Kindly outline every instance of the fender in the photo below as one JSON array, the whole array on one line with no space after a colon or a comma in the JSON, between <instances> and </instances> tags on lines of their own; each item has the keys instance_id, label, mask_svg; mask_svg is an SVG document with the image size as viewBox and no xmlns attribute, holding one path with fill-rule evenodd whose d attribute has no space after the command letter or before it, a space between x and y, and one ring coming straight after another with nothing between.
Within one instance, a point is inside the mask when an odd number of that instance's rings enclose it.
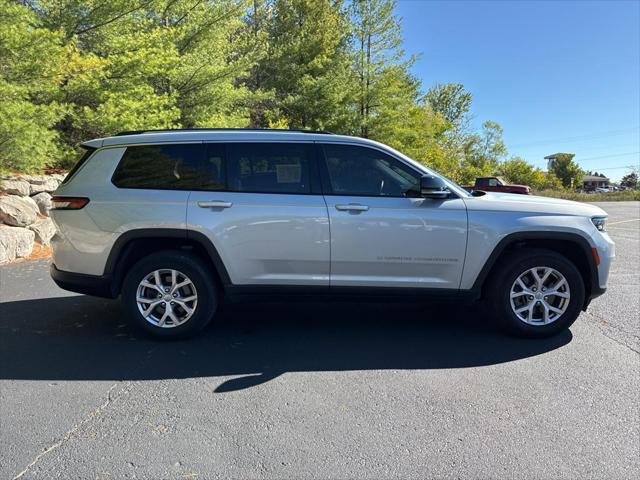
<instances>
[{"instance_id":1,"label":"fender","mask_svg":"<svg viewBox=\"0 0 640 480\"><path fill-rule=\"evenodd\" d=\"M482 289L487 277L497 261L507 248L520 242L524 242L530 240L560 240L573 243L578 246L586 258L589 269L589 278L585 278L585 287L587 294L587 298L584 309L591 300L605 292L599 287L599 282L597 266L593 257L591 245L585 238L578 234L566 232L534 231L528 231L526 232L515 232L504 237L496 246L485 262L471 289L474 297L480 298Z\"/></svg>"},{"instance_id":2,"label":"fender","mask_svg":"<svg viewBox=\"0 0 640 480\"><path fill-rule=\"evenodd\" d=\"M125 260L132 250L132 241L143 239L172 239L178 241L182 240L196 243L206 251L216 269L225 288L231 284L230 278L227 270L217 250L210 240L202 233L191 231L184 229L159 228L131 230L120 235L114 243L105 265L103 277L113 277L114 290L118 290L125 273L123 265Z\"/></svg>"}]
</instances>

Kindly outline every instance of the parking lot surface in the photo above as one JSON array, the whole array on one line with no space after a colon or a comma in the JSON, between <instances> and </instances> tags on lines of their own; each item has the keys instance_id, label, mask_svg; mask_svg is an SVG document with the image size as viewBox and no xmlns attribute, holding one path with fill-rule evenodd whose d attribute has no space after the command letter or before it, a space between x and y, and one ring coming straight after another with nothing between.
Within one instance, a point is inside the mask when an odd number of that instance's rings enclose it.
<instances>
[{"instance_id":1,"label":"parking lot surface","mask_svg":"<svg viewBox=\"0 0 640 480\"><path fill-rule=\"evenodd\" d=\"M57 288L49 278L47 260L0 266L0 478L461 478L640 478L640 204L636 202L600 203L610 216L610 234L616 242L616 257L607 294L596 300L567 333L551 339L535 341L505 337L493 329L474 308L443 304L272 303L224 306L222 320L198 338L179 342L154 342L138 336L125 324L118 302L71 294Z\"/></svg>"}]
</instances>

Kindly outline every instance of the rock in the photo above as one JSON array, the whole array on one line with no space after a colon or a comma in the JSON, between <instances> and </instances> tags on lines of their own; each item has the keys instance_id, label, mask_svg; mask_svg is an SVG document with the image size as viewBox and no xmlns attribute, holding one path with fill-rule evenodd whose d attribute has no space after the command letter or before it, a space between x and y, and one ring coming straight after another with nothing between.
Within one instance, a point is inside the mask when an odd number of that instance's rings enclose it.
<instances>
[{"instance_id":1,"label":"rock","mask_svg":"<svg viewBox=\"0 0 640 480\"><path fill-rule=\"evenodd\" d=\"M58 182L62 182L65 179L66 175L67 174L55 173L53 174L51 174L50 177L58 181Z\"/></svg>"},{"instance_id":2,"label":"rock","mask_svg":"<svg viewBox=\"0 0 640 480\"><path fill-rule=\"evenodd\" d=\"M29 181L30 187L30 195L34 195L38 193L45 192L49 193L54 191L59 187L59 183L56 179L49 177L29 177L37 179L33 181Z\"/></svg>"},{"instance_id":3,"label":"rock","mask_svg":"<svg viewBox=\"0 0 640 480\"><path fill-rule=\"evenodd\" d=\"M32 251L35 237L35 233L29 229L16 227L0 227L0 263L14 260L17 258L28 256Z\"/></svg>"},{"instance_id":4,"label":"rock","mask_svg":"<svg viewBox=\"0 0 640 480\"><path fill-rule=\"evenodd\" d=\"M0 190L12 195L27 196L30 194L30 184L24 180L16 179L11 179L7 180L3 180L0 184Z\"/></svg>"},{"instance_id":5,"label":"rock","mask_svg":"<svg viewBox=\"0 0 640 480\"><path fill-rule=\"evenodd\" d=\"M42 215L49 216L49 211L52 207L52 203L51 200L52 196L48 193L42 192L30 197L37 203L39 210Z\"/></svg>"},{"instance_id":6,"label":"rock","mask_svg":"<svg viewBox=\"0 0 640 480\"><path fill-rule=\"evenodd\" d=\"M27 228L35 233L35 241L44 245L48 245L56 230L53 221L49 218L44 219L39 219L33 224L28 226Z\"/></svg>"},{"instance_id":7,"label":"rock","mask_svg":"<svg viewBox=\"0 0 640 480\"><path fill-rule=\"evenodd\" d=\"M14 195L0 196L0 222L10 225L20 227L25 227L35 222L39 211L39 208L35 201L29 197L22 197Z\"/></svg>"}]
</instances>

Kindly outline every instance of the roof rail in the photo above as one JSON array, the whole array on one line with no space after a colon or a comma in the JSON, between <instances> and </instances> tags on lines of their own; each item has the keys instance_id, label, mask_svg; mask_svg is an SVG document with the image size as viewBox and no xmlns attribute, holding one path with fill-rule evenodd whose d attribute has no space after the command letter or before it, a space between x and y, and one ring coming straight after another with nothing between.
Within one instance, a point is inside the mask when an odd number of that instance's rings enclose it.
<instances>
[{"instance_id":1,"label":"roof rail","mask_svg":"<svg viewBox=\"0 0 640 480\"><path fill-rule=\"evenodd\" d=\"M113 136L137 135L140 134L151 133L174 132L186 132L193 131L212 132L223 131L221 132L230 131L242 131L251 132L255 131L262 132L288 132L299 133L324 134L333 135L333 132L296 129L279 129L257 128L188 128L184 129L161 129L139 130L120 131Z\"/></svg>"}]
</instances>

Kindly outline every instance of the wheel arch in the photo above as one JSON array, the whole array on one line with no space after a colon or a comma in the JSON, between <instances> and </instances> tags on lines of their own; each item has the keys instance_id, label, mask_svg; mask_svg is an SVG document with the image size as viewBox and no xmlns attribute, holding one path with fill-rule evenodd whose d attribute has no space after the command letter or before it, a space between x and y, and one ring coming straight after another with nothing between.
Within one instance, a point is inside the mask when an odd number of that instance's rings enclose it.
<instances>
[{"instance_id":1,"label":"wheel arch","mask_svg":"<svg viewBox=\"0 0 640 480\"><path fill-rule=\"evenodd\" d=\"M217 250L210 240L202 233L178 229L153 228L133 230L123 233L114 243L105 265L103 276L112 278L111 289L113 297L119 296L124 279L129 268L140 259L152 253L167 249L191 251L200 256L207 264L216 277L220 285L225 289L231 283L228 272Z\"/></svg>"},{"instance_id":2,"label":"wheel arch","mask_svg":"<svg viewBox=\"0 0 640 480\"><path fill-rule=\"evenodd\" d=\"M514 251L524 248L541 248L558 252L574 263L578 269L584 282L585 290L585 302L583 309L587 307L594 291L599 287L597 266L592 251L592 247L586 239L578 234L563 232L556 232L540 231L538 232L519 232L508 235L498 243L486 261L473 285L472 290L477 298L485 298L489 279L492 272L500 266L499 260L507 256Z\"/></svg>"}]
</instances>

